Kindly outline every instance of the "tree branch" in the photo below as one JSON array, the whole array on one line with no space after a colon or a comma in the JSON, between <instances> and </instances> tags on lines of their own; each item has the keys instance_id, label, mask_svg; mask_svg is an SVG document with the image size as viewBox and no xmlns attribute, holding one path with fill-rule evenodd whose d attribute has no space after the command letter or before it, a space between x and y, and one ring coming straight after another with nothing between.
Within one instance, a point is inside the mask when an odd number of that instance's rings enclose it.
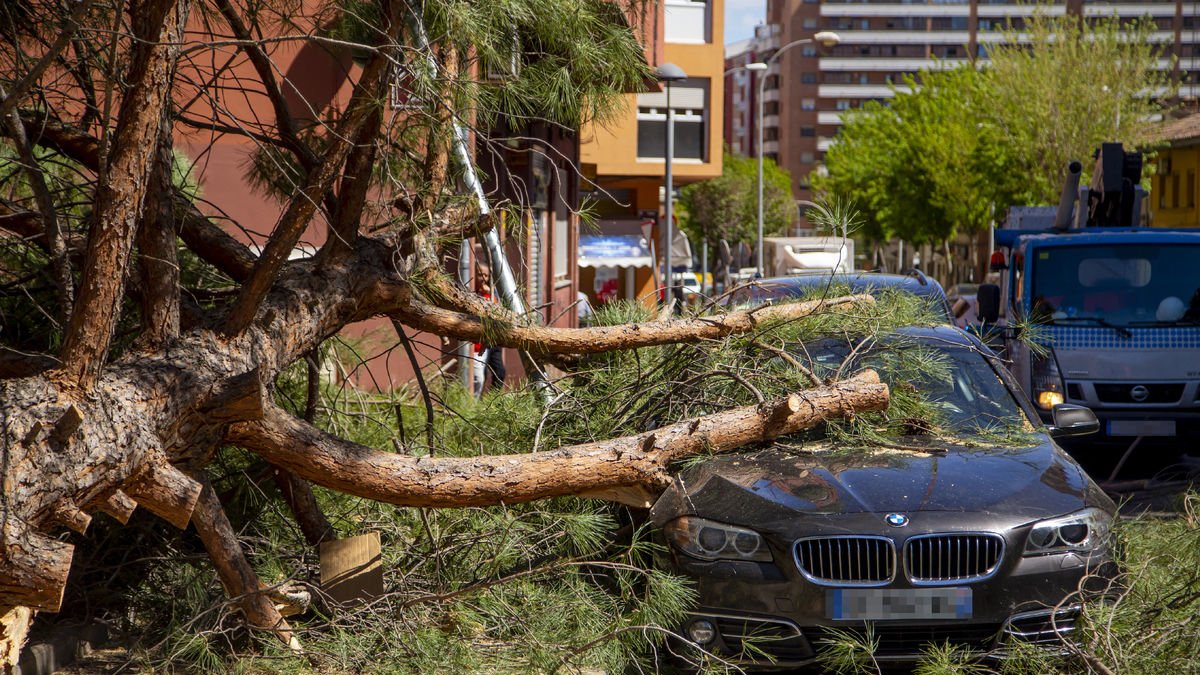
<instances>
[{"instance_id":1,"label":"tree branch","mask_svg":"<svg viewBox=\"0 0 1200 675\"><path fill-rule=\"evenodd\" d=\"M137 236L141 285L141 341L148 346L158 346L180 335L180 317L179 267L176 257L176 233L172 178L173 158L168 114L164 114L160 126L146 200L146 212Z\"/></svg>"},{"instance_id":2,"label":"tree branch","mask_svg":"<svg viewBox=\"0 0 1200 675\"><path fill-rule=\"evenodd\" d=\"M394 297L394 314L407 325L456 339L478 341L486 335L491 344L526 350L535 354L586 354L713 339L750 332L763 323L800 319L821 312L874 303L872 296L860 295L777 305L749 310L740 310L720 315L690 319L672 319L604 327L574 328L555 328L521 325L512 322L511 317L485 318L438 308L427 304L402 289L393 289L386 292Z\"/></svg>"},{"instance_id":3,"label":"tree branch","mask_svg":"<svg viewBox=\"0 0 1200 675\"><path fill-rule=\"evenodd\" d=\"M669 482L667 467L671 462L703 452L721 452L816 426L823 421L887 407L888 389L872 371L865 371L854 378L810 390L761 406L747 406L683 421L646 433L529 454L433 458L404 456L383 452L333 436L271 405L262 420L231 425L229 440L308 480L345 493L404 506L455 507L507 504L557 496L585 493L625 501L623 489L637 487L659 490Z\"/></svg>"},{"instance_id":4,"label":"tree branch","mask_svg":"<svg viewBox=\"0 0 1200 675\"><path fill-rule=\"evenodd\" d=\"M189 248L202 259L236 281L241 281L248 277L257 259L245 245L237 241L203 214L192 202L177 189L173 188L175 203L179 216L179 236ZM70 126L36 113L22 111L22 117L27 133L39 145L53 149L93 171L99 171L99 142L95 137Z\"/></svg>"},{"instance_id":5,"label":"tree branch","mask_svg":"<svg viewBox=\"0 0 1200 675\"><path fill-rule=\"evenodd\" d=\"M323 264L334 264L342 260L351 253L358 235L376 155L375 138L379 135L382 116L380 109L375 109L369 116L360 130L348 157L338 193L337 205L327 239L320 252L319 258Z\"/></svg>"},{"instance_id":6,"label":"tree branch","mask_svg":"<svg viewBox=\"0 0 1200 675\"><path fill-rule=\"evenodd\" d=\"M171 88L171 76L187 14L187 0L177 7L177 0L152 0L143 7L134 33L147 42L136 48L130 77L131 89L122 102L118 129L104 180L98 185L93 223L89 235L79 296L65 335L61 356L63 363L60 373L62 379L85 390L90 389L101 372L121 309L125 274L142 201L146 190L159 122Z\"/></svg>"},{"instance_id":7,"label":"tree branch","mask_svg":"<svg viewBox=\"0 0 1200 675\"><path fill-rule=\"evenodd\" d=\"M90 10L95 0L82 0L75 7L67 19L66 23L55 41L46 51L38 62L15 84L10 92L5 94L0 90L0 118L5 118L15 111L19 100L38 80L45 71L69 44L79 28L79 24Z\"/></svg>"},{"instance_id":8,"label":"tree branch","mask_svg":"<svg viewBox=\"0 0 1200 675\"><path fill-rule=\"evenodd\" d=\"M300 643L294 636L289 625L279 612L263 587L241 548L234 531L211 485L205 479L192 521L216 569L228 596L236 602L252 625L272 632L293 651L301 651Z\"/></svg>"},{"instance_id":9,"label":"tree branch","mask_svg":"<svg viewBox=\"0 0 1200 675\"><path fill-rule=\"evenodd\" d=\"M230 336L238 335L252 322L265 295L272 285L279 270L289 258L296 243L324 197L328 193L344 163L360 130L385 98L389 60L383 53L375 52L368 62L347 108L347 112L331 135L331 140L323 161L308 178L306 186L292 199L264 249L253 271L243 284L242 289L227 317L223 331ZM397 21L388 34L389 39L395 42L400 26Z\"/></svg>"},{"instance_id":10,"label":"tree branch","mask_svg":"<svg viewBox=\"0 0 1200 675\"><path fill-rule=\"evenodd\" d=\"M237 12L228 0L216 0L217 8L230 27L235 38L239 39L239 48L247 56L259 77L274 111L278 133L286 146L293 152L306 171L311 171L318 164L319 160L311 148L300 139L297 125L284 96L275 77L274 66L259 42L255 40Z\"/></svg>"},{"instance_id":11,"label":"tree branch","mask_svg":"<svg viewBox=\"0 0 1200 675\"><path fill-rule=\"evenodd\" d=\"M44 232L46 246L50 255L50 265L57 292L59 307L58 318L65 324L67 318L71 316L74 296L74 287L65 245L59 224L55 205L39 164L34 156L18 112L9 108L3 117L8 134L15 144L25 174L36 199ZM4 87L0 85L0 97L4 96ZM5 103L11 102L6 98Z\"/></svg>"}]
</instances>

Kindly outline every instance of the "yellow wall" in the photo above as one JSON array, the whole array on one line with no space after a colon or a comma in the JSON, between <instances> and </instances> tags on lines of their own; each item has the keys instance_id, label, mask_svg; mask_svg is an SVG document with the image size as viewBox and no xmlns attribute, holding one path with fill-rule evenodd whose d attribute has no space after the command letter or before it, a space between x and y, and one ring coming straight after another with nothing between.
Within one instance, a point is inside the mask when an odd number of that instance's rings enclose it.
<instances>
[{"instance_id":1,"label":"yellow wall","mask_svg":"<svg viewBox=\"0 0 1200 675\"><path fill-rule=\"evenodd\" d=\"M1184 146L1159 151L1157 159L1157 172L1154 178L1149 196L1150 206L1150 224L1160 227L1200 227L1200 183L1200 145Z\"/></svg>"},{"instance_id":2,"label":"yellow wall","mask_svg":"<svg viewBox=\"0 0 1200 675\"><path fill-rule=\"evenodd\" d=\"M712 42L703 45L691 44L664 43L664 60L678 66L691 78L707 78L709 82L708 123L708 161L702 163L672 162L672 172L676 183L683 184L720 175L722 166L724 94L724 45L724 0L710 0ZM624 108L604 129L591 125L581 130L580 160L585 174L599 178L621 176L664 176L664 161L658 160L639 162L636 156L637 145L636 94L625 94Z\"/></svg>"}]
</instances>

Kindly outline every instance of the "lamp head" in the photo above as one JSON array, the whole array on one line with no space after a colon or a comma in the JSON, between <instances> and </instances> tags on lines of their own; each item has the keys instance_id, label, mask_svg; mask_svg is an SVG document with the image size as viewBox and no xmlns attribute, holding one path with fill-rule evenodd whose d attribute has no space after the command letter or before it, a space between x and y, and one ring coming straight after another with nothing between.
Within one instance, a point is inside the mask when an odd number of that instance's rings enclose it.
<instances>
[{"instance_id":1,"label":"lamp head","mask_svg":"<svg viewBox=\"0 0 1200 675\"><path fill-rule=\"evenodd\" d=\"M764 62L754 62L745 65L744 67L746 70L758 72L767 70L769 65Z\"/></svg>"},{"instance_id":2,"label":"lamp head","mask_svg":"<svg viewBox=\"0 0 1200 675\"><path fill-rule=\"evenodd\" d=\"M829 48L835 46L840 43L840 37L837 33L830 31L822 31L817 33L813 36L813 40L824 47Z\"/></svg>"},{"instance_id":3,"label":"lamp head","mask_svg":"<svg viewBox=\"0 0 1200 675\"><path fill-rule=\"evenodd\" d=\"M673 82L683 80L687 78L686 73L678 66L672 63L663 63L656 69L655 73L658 80L666 82Z\"/></svg>"}]
</instances>

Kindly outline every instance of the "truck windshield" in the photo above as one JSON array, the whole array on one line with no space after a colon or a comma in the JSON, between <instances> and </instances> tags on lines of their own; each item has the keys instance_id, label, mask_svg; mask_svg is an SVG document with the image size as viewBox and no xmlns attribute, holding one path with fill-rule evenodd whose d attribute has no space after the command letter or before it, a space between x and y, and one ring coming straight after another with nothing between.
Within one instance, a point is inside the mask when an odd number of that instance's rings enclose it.
<instances>
[{"instance_id":1,"label":"truck windshield","mask_svg":"<svg viewBox=\"0 0 1200 675\"><path fill-rule=\"evenodd\" d=\"M1070 325L1133 326L1167 326L1200 325L1200 245L1131 244L1118 246L1110 245L1052 246L1031 249L1033 267L1030 282L1031 313L1033 320Z\"/></svg>"}]
</instances>

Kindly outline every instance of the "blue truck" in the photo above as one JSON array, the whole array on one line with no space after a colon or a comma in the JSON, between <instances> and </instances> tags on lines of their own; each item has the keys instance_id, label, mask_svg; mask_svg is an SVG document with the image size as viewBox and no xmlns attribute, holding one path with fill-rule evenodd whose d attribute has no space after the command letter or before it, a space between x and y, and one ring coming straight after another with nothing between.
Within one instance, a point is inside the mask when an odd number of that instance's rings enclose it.
<instances>
[{"instance_id":1,"label":"blue truck","mask_svg":"<svg viewBox=\"0 0 1200 675\"><path fill-rule=\"evenodd\" d=\"M1073 161L1059 207L1022 207L1011 211L1005 225L996 231L992 269L1000 273L999 284L985 285L978 291L982 331L990 335L1009 360L1013 374L1049 424L1057 405L1070 404L1090 407L1101 421L1101 431L1109 440L1129 442L1151 437L1200 440L1200 230L1140 227L1141 156L1125 152L1119 144L1104 144L1098 152L1091 186L1079 188L1080 163Z\"/></svg>"}]
</instances>

